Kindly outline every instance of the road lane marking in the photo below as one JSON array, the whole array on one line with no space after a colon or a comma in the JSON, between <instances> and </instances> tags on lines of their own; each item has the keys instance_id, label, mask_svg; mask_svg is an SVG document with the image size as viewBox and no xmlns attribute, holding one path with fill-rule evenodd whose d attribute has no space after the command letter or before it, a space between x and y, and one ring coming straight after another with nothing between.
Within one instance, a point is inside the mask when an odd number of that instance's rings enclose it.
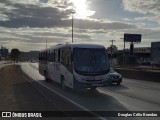
<instances>
[{"instance_id":1,"label":"road lane marking","mask_svg":"<svg viewBox=\"0 0 160 120\"><path fill-rule=\"evenodd\" d=\"M36 79L36 77L32 78L31 77L32 76L28 75L28 73L24 70L23 70L21 66L21 70L30 78L32 79L30 80L34 80L35 81L44 87L53 92L62 98L68 101L81 109L85 111L89 112L98 118L98 119L103 120L107 120L107 118L99 116L99 115L95 113L84 107L72 100L68 98L54 90L43 84ZM27 79L26 77L25 79ZM29 81L28 79L27 81Z\"/></svg>"}]
</instances>

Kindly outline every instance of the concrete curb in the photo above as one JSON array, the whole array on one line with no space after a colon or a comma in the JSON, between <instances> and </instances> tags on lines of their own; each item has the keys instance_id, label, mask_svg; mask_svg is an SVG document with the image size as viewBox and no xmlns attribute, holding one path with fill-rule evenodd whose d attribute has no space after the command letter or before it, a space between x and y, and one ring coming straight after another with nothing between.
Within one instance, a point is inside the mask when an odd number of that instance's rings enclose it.
<instances>
[{"instance_id":1,"label":"concrete curb","mask_svg":"<svg viewBox=\"0 0 160 120\"><path fill-rule=\"evenodd\" d=\"M150 71L140 70L126 69L117 69L119 68L115 69L116 71L122 75L122 77L127 78L135 79L139 80L152 81L156 82L160 82L160 72L156 71L158 72L154 71Z\"/></svg>"}]
</instances>

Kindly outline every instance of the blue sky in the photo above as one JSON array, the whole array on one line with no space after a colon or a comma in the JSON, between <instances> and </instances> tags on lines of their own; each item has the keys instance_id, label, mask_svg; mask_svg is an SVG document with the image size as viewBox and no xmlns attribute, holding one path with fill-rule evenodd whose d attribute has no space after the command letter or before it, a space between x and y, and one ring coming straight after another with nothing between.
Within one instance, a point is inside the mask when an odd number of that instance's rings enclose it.
<instances>
[{"instance_id":1,"label":"blue sky","mask_svg":"<svg viewBox=\"0 0 160 120\"><path fill-rule=\"evenodd\" d=\"M99 44L103 45L107 48L111 44L110 40L113 39L115 40L114 44L120 49L124 48L123 47L123 41L119 38L123 38L124 33L135 33L142 34L142 42L138 44L135 44L135 47L150 47L152 42L156 41L160 41L160 11L160 0L97 0L0 0L0 44L10 49L14 48L18 48L22 51L40 50L45 48L45 42L47 37L48 42L48 46L50 46L61 43L71 42L71 12L73 8L76 13L73 15L74 19L74 42L79 43L88 43ZM127 43L125 47L129 47L129 43Z\"/></svg>"}]
</instances>

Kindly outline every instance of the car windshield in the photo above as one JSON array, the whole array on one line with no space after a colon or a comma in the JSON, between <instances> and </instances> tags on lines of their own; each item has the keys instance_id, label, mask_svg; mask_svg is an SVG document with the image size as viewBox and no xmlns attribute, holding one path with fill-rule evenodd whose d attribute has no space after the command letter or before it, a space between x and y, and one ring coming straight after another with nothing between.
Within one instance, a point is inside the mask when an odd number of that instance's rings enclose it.
<instances>
[{"instance_id":1,"label":"car windshield","mask_svg":"<svg viewBox=\"0 0 160 120\"><path fill-rule=\"evenodd\" d=\"M79 74L88 75L102 74L106 74L108 70L109 66L107 54L106 55L105 49L96 49L80 48L75 48L74 51L74 61L75 71L79 73Z\"/></svg>"}]
</instances>

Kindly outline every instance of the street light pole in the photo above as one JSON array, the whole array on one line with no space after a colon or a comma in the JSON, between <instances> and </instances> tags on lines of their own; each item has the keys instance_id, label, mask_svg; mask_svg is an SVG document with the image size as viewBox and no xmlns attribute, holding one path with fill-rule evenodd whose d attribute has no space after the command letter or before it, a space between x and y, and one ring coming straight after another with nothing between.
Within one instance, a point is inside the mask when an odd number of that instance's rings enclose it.
<instances>
[{"instance_id":1,"label":"street light pole","mask_svg":"<svg viewBox=\"0 0 160 120\"><path fill-rule=\"evenodd\" d=\"M74 42L73 39L74 35L73 37L73 26L74 20L74 16L73 15L77 12L73 9L73 5L71 10L70 8L70 12L72 16L71 20L72 18L71 22L73 23L71 23L72 31L72 44Z\"/></svg>"},{"instance_id":2,"label":"street light pole","mask_svg":"<svg viewBox=\"0 0 160 120\"><path fill-rule=\"evenodd\" d=\"M113 48L113 42L116 40L109 40L112 42L111 47L111 58L112 60Z\"/></svg>"},{"instance_id":3,"label":"street light pole","mask_svg":"<svg viewBox=\"0 0 160 120\"><path fill-rule=\"evenodd\" d=\"M124 38L119 38L122 39L124 41L124 45L123 54L123 65L125 69L125 42Z\"/></svg>"},{"instance_id":4,"label":"street light pole","mask_svg":"<svg viewBox=\"0 0 160 120\"><path fill-rule=\"evenodd\" d=\"M73 42L73 12L72 14L72 44Z\"/></svg>"},{"instance_id":5,"label":"street light pole","mask_svg":"<svg viewBox=\"0 0 160 120\"><path fill-rule=\"evenodd\" d=\"M47 48L47 36L46 38L46 50Z\"/></svg>"}]
</instances>

